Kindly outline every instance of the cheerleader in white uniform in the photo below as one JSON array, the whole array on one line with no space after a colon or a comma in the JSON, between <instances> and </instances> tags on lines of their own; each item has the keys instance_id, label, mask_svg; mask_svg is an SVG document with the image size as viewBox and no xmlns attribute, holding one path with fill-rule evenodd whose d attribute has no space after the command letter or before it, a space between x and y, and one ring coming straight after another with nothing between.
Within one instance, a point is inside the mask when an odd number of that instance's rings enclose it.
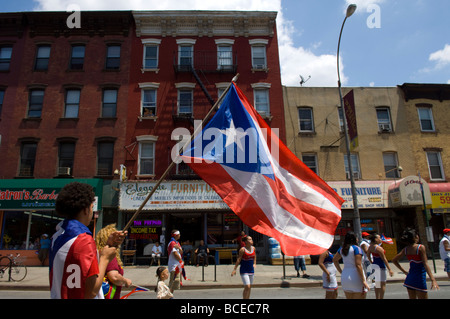
<instances>
[{"instance_id":1,"label":"cheerleader in white uniform","mask_svg":"<svg viewBox=\"0 0 450 319\"><path fill-rule=\"evenodd\" d=\"M336 299L338 295L338 287L336 275L336 268L333 262L333 254L328 250L320 255L318 263L320 268L323 270L322 280L323 278L323 288L326 290L325 299Z\"/></svg>"},{"instance_id":2,"label":"cheerleader in white uniform","mask_svg":"<svg viewBox=\"0 0 450 319\"><path fill-rule=\"evenodd\" d=\"M347 299L366 299L366 294L370 289L366 281L365 275L362 266L362 257L363 253L361 248L357 245L357 239L354 232L348 232L345 237L343 245L334 256L333 261L337 270L341 273L341 284ZM339 263L340 259L343 259L344 264L344 268L342 271Z\"/></svg>"}]
</instances>

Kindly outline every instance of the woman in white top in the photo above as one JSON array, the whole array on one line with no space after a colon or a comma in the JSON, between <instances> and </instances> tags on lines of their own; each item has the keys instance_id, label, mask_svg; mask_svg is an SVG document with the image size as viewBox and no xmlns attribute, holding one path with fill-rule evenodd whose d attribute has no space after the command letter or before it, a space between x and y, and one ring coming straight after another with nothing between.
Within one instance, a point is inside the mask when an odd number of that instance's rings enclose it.
<instances>
[{"instance_id":1,"label":"woman in white top","mask_svg":"<svg viewBox=\"0 0 450 319\"><path fill-rule=\"evenodd\" d=\"M362 257L363 253L361 248L358 246L357 239L354 232L348 232L345 237L343 245L334 256L333 261L337 270L341 273L341 284L347 299L365 299L367 291L370 289L366 281L365 275L362 266ZM344 268L343 271L338 262L343 258Z\"/></svg>"}]
</instances>

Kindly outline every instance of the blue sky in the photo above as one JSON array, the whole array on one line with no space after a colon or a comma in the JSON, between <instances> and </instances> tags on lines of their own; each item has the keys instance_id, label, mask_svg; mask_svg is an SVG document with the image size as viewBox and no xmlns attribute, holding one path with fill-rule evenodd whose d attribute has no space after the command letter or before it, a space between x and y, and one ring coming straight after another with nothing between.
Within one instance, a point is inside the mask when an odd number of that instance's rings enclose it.
<instances>
[{"instance_id":1,"label":"blue sky","mask_svg":"<svg viewBox=\"0 0 450 319\"><path fill-rule=\"evenodd\" d=\"M81 10L187 10L191 9L204 10L258 10L279 11L277 20L283 85L300 86L300 75L307 79L312 76L303 86L337 86L336 58L337 44L341 25L344 18L346 8L349 3L355 3L359 6L354 15L346 21L341 44L341 77L344 86L396 86L406 82L415 83L441 83L450 84L450 20L448 16L450 9L450 1L445 0L228 0L104 0L17 0L2 2L2 12L43 10L66 11L71 4L78 5Z\"/></svg>"}]
</instances>

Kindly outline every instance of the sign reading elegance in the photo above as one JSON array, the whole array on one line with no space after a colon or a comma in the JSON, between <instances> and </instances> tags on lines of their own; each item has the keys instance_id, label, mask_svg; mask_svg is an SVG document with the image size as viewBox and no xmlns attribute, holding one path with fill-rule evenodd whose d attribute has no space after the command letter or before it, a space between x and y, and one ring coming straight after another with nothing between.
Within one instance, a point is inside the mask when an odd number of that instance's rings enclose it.
<instances>
[{"instance_id":1,"label":"sign reading elegance","mask_svg":"<svg viewBox=\"0 0 450 319\"><path fill-rule=\"evenodd\" d=\"M162 182L144 207L145 210L172 209L227 209L228 207L211 187L203 181L170 181L168 182ZM127 182L120 185L119 209L124 210L137 210L147 196L152 190L156 182Z\"/></svg>"}]
</instances>

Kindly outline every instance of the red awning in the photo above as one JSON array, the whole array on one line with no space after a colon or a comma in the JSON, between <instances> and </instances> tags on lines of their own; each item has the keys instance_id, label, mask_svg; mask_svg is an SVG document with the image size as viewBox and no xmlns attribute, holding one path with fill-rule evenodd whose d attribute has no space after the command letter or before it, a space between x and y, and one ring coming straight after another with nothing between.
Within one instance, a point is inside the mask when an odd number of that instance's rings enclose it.
<instances>
[{"instance_id":1,"label":"red awning","mask_svg":"<svg viewBox=\"0 0 450 319\"><path fill-rule=\"evenodd\" d=\"M450 192L450 183L428 183L430 190L431 193L436 192Z\"/></svg>"}]
</instances>

